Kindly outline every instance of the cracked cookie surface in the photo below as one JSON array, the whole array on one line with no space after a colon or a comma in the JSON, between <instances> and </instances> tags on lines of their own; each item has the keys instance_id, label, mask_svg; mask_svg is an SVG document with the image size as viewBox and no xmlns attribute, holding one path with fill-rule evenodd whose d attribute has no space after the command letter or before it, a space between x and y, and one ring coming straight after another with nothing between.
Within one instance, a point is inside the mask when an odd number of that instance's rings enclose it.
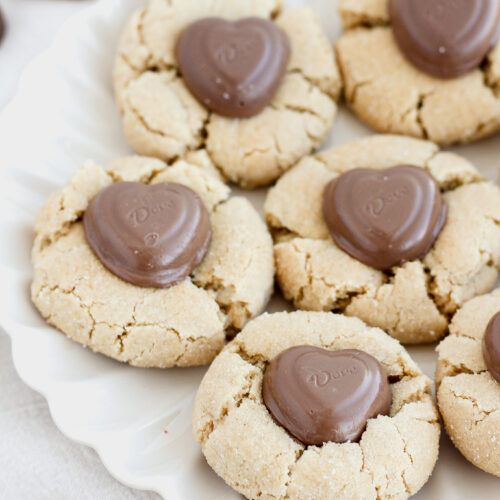
<instances>
[{"instance_id":1,"label":"cracked cookie surface","mask_svg":"<svg viewBox=\"0 0 500 500\"><path fill-rule=\"evenodd\" d=\"M345 31L334 47L344 82L346 100L355 113L366 123L380 132L403 134L431 140L442 145L460 142L469 142L486 136L500 129L500 43L490 52L484 65L459 78L444 80L432 77L420 71L407 61L394 40L388 12L388 0L341 0L339 8Z\"/></svg>"},{"instance_id":2,"label":"cracked cookie surface","mask_svg":"<svg viewBox=\"0 0 500 500\"><path fill-rule=\"evenodd\" d=\"M293 301L297 308L311 310L339 310L350 316L356 316L371 325L380 327L404 343L420 343L436 341L446 333L450 315L468 299L492 290L500 269L500 191L498 187L482 179L478 171L465 159L449 152L442 152L432 142L380 134L324 151L313 157L307 157L283 176L269 192L265 204L265 215L274 237L277 278L286 298ZM324 187L337 175L357 167L380 169L391 167L399 164L410 164L422 167L431 173L439 184L448 207L448 219L430 252L423 258L393 268L392 273L381 272L358 261L343 251L333 242L323 218L322 206Z\"/></svg>"},{"instance_id":3,"label":"cracked cookie surface","mask_svg":"<svg viewBox=\"0 0 500 500\"><path fill-rule=\"evenodd\" d=\"M420 489L429 477L437 460L440 430L437 413L430 391L431 382L420 370L401 345L378 328L369 327L358 319L332 313L297 311L290 313L265 314L251 321L214 361L201 383L195 402L193 418L194 433L210 466L232 487L248 498L303 499L374 499L407 498ZM276 424L263 402L261 391L263 375L267 364L282 351L295 345L311 345L331 350L360 349L372 355L382 364L391 380L392 404L390 415L371 419L359 442L338 444L331 442L318 446L305 446L291 437L284 428Z\"/></svg>"},{"instance_id":4,"label":"cracked cookie surface","mask_svg":"<svg viewBox=\"0 0 500 500\"><path fill-rule=\"evenodd\" d=\"M470 300L455 314L450 326L450 335L441 342L437 348L439 355L436 368L436 383L438 387L437 395L439 407L447 433L455 445L466 458L476 466L490 473L500 477L500 384L489 374L482 353L482 342L488 321L500 310L500 288L493 292Z\"/></svg>"},{"instance_id":5,"label":"cracked cookie surface","mask_svg":"<svg viewBox=\"0 0 500 500\"><path fill-rule=\"evenodd\" d=\"M46 320L73 339L103 354L132 365L149 367L191 366L209 363L222 348L228 335L239 329L252 317L260 313L265 307L272 291L274 270L271 238L263 221L245 198L229 196L230 192L204 151L193 153L171 165L156 159L140 157L128 157L111 162L106 170L90 162L84 165L65 187L51 195L40 211L35 227L35 238L32 254L34 274L31 290L32 300ZM210 214L212 230L212 242L206 257L189 278L167 289L142 288L123 281L105 268L87 244L81 220L89 202L101 189L118 180L147 183L174 182L188 186L200 196Z\"/></svg>"},{"instance_id":6,"label":"cracked cookie surface","mask_svg":"<svg viewBox=\"0 0 500 500\"><path fill-rule=\"evenodd\" d=\"M131 145L138 153L168 160L184 156L186 152L204 148L226 179L249 188L270 183L304 156L316 149L327 135L336 113L336 101L340 92L341 82L333 51L312 10L303 8L281 12L281 0L245 0L236 2L232 0L152 0L147 8L136 12L130 19L123 33L115 63L114 78L116 100L123 116L124 130ZM291 53L285 78L273 100L260 114L247 119L229 119L208 111L191 95L178 72L174 51L175 43L182 30L190 23L201 18L213 16L234 19L252 16L271 18L289 36Z\"/></svg>"}]
</instances>

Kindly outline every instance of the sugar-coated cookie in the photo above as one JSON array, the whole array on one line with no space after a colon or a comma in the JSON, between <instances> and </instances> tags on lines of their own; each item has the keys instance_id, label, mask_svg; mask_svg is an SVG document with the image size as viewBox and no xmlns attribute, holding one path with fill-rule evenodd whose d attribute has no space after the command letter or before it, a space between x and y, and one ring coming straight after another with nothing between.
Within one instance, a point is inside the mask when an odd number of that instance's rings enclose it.
<instances>
[{"instance_id":1,"label":"sugar-coated cookie","mask_svg":"<svg viewBox=\"0 0 500 500\"><path fill-rule=\"evenodd\" d=\"M438 387L437 395L439 407L447 433L455 445L470 462L487 472L500 477L500 382L492 376L494 366L486 363L484 350L484 338L491 320L500 312L500 288L491 293L474 298L463 305L453 318L450 327L450 335L441 342L437 348L439 355L436 368L436 383ZM493 333L493 323L490 324L490 333ZM497 322L497 341L500 333ZM491 345L489 354L494 354Z\"/></svg>"},{"instance_id":2,"label":"sugar-coated cookie","mask_svg":"<svg viewBox=\"0 0 500 500\"><path fill-rule=\"evenodd\" d=\"M305 158L281 178L269 192L265 205L265 214L275 240L275 256L278 282L286 298L293 301L296 307L309 310L343 311L350 316L357 316L367 323L381 328L404 343L419 343L436 341L447 332L449 315L470 298L492 290L500 268L500 191L498 186L483 180L478 172L467 160L452 153L440 151L435 144L417 139L381 135L366 138L324 151L315 156ZM447 209L446 220L429 251L424 255L386 270L374 267L354 257L332 239L323 211L325 188L334 179L357 168L380 170L404 164L417 167L437 182ZM366 193L367 208L378 210L377 187L374 183L373 194ZM405 186L402 191L387 192L388 200L394 195L395 217L404 205L398 205L398 195L407 195ZM426 230L438 229L441 222L437 211L429 220L436 224ZM355 218L365 210L362 206L355 207L353 200L351 210ZM356 224L351 223L347 229L360 229L360 218ZM427 238L421 245L426 251L432 240ZM345 196L344 206L350 208L349 193ZM424 212L416 207L416 214Z\"/></svg>"},{"instance_id":3,"label":"sugar-coated cookie","mask_svg":"<svg viewBox=\"0 0 500 500\"><path fill-rule=\"evenodd\" d=\"M498 14L500 10L497 2L476 0L462 2L423 0L416 2L409 0L340 0L339 9L345 31L335 45L337 58L344 82L346 102L361 119L379 132L403 134L431 140L442 145L476 140L500 129L500 44L495 42L498 38ZM452 78L453 70L466 69L466 73ZM461 12L463 20L451 20ZM459 33L448 33L447 30L456 28ZM393 9L404 9L402 13L394 13ZM494 9L496 13L491 13L484 9ZM472 54L474 66L470 68Z\"/></svg>"},{"instance_id":4,"label":"sugar-coated cookie","mask_svg":"<svg viewBox=\"0 0 500 500\"><path fill-rule=\"evenodd\" d=\"M138 366L161 367L199 365L210 362L223 346L227 336L240 329L248 319L263 311L272 291L274 270L271 238L264 223L248 201L240 197L230 197L230 191L204 152L195 152L169 166L158 158L130 157L112 161L106 170L91 162L84 165L65 187L51 195L40 211L35 228L35 239L32 254L34 274L31 290L33 302L48 322L75 340L105 355ZM166 237L157 229L145 235L145 248L128 253L127 229L114 211L107 230L99 227L103 217L99 213L92 230L98 232L88 241L82 218L87 222L87 208L99 194L123 181L155 186L165 183L186 186L200 198L209 218L212 236L204 234L201 247L211 240L208 249L192 262L169 282L148 287L148 264L141 261L142 249L146 253L154 247L163 246L178 248L167 239L179 229L178 224ZM145 219L143 207L127 214L133 227ZM157 209L153 199L145 198L144 205L153 212ZM184 225L199 212L187 212L189 217L179 218ZM107 238L117 225L118 229L114 241ZM160 208L171 208L167 201ZM131 284L138 279L141 286ZM179 244L187 242L185 235Z\"/></svg>"},{"instance_id":5,"label":"sugar-coated cookie","mask_svg":"<svg viewBox=\"0 0 500 500\"><path fill-rule=\"evenodd\" d=\"M210 466L233 488L248 498L305 499L374 499L407 498L419 490L428 479L437 460L440 431L439 419L430 391L431 382L420 370L401 345L378 328L371 328L358 319L332 313L297 311L290 313L265 314L251 321L214 361L201 383L194 405L193 424L194 433ZM263 398L263 384L274 362L296 346L308 346L303 349L335 354L356 352L355 356L369 357L379 365L390 383L391 403L387 415L380 414L367 420L366 428L359 437L349 442L327 442L315 445L308 445L297 439L277 421L268 409L269 402ZM336 391L343 392L348 378L356 377L356 371L362 364L346 364L342 370L327 369L324 356L321 360L302 358L287 364L290 369L282 372L293 390L294 381L313 393L312 404L329 399L319 395L326 390L338 398ZM309 414L306 404L299 419L330 417L330 412L322 413L311 406ZM342 412L349 407L343 417L347 422L350 411L355 411L348 393L338 410ZM287 391L282 391L280 398L287 397ZM373 380L369 377L364 379L369 385ZM364 404L360 399L354 398L358 404ZM300 391L297 397L302 398L304 391Z\"/></svg>"},{"instance_id":6,"label":"sugar-coated cookie","mask_svg":"<svg viewBox=\"0 0 500 500\"><path fill-rule=\"evenodd\" d=\"M140 154L171 160L197 149L205 149L225 178L247 188L268 184L303 157L318 147L328 133L336 113L336 100L340 92L341 82L333 50L312 10L305 8L281 11L281 0L152 0L147 8L137 11L130 19L123 33L115 62L114 77L116 99L123 117L124 129L131 146ZM226 27L222 21L223 36L206 36L198 30L191 32L193 23L200 22L202 31L206 18L215 18L246 23L245 18L261 18L282 34L265 34L272 50L267 51L273 71L279 71L284 57L287 61L284 76L278 88L268 78L269 67L256 76L256 81L237 86L229 77L225 82L225 75L233 75L228 67L233 60L237 62L262 42L260 38L244 38L243 34L254 29L239 25ZM236 118L211 111L207 106L224 107L224 99L230 101L253 84L247 96L257 108L263 103L254 96L253 89L263 87L272 94L270 102L254 116ZM286 37L288 46L281 59L275 58L277 39ZM181 36L190 38L185 43L178 45ZM214 71L214 61L221 65L221 71ZM236 69L243 74L246 69L244 65ZM224 91L216 96L218 84ZM249 56L251 68L256 61ZM193 56L185 53L193 49Z\"/></svg>"}]
</instances>

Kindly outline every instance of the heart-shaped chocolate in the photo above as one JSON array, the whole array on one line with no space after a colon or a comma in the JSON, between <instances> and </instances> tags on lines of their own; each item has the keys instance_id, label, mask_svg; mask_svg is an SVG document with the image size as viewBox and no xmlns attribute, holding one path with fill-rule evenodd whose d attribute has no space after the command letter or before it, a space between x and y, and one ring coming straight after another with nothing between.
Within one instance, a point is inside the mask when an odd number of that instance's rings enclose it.
<instances>
[{"instance_id":1,"label":"heart-shaped chocolate","mask_svg":"<svg viewBox=\"0 0 500 500\"><path fill-rule=\"evenodd\" d=\"M394 36L399 47L408 60L422 71L439 78L456 78L479 66L498 39L500 24L500 1L494 0L389 0L389 10Z\"/></svg>"},{"instance_id":2,"label":"heart-shaped chocolate","mask_svg":"<svg viewBox=\"0 0 500 500\"><path fill-rule=\"evenodd\" d=\"M499 312L493 316L489 322L483 339L483 343L482 347L483 351L483 357L489 372L499 383L500 381L500 312Z\"/></svg>"},{"instance_id":3,"label":"heart-shaped chocolate","mask_svg":"<svg viewBox=\"0 0 500 500\"><path fill-rule=\"evenodd\" d=\"M392 397L387 376L383 368L375 358L365 352L353 349L337 351L331 351L311 346L297 346L285 350L270 363L265 372L263 383L263 398L266 406L277 423L283 427L293 436L303 443L309 445L318 445L331 441L339 443L358 440L366 427L367 420L381 414L386 416L390 410Z\"/></svg>"},{"instance_id":4,"label":"heart-shaped chocolate","mask_svg":"<svg viewBox=\"0 0 500 500\"><path fill-rule=\"evenodd\" d=\"M396 265L425 256L430 249L445 223L447 215L447 207L441 195L439 187L433 177L422 168L409 165L400 165L382 171L362 168L354 169L343 174L329 183L325 189L323 207L324 217L333 239L339 247L361 262L380 270L387 270Z\"/></svg>"},{"instance_id":5,"label":"heart-shaped chocolate","mask_svg":"<svg viewBox=\"0 0 500 500\"><path fill-rule=\"evenodd\" d=\"M185 279L203 259L207 252L211 238L211 230L208 212L197 194L185 186L174 183L164 183L151 186L130 182L117 182L99 192L95 198L90 202L83 219L87 241L105 267L124 280L139 286L165 288L173 285Z\"/></svg>"},{"instance_id":6,"label":"heart-shaped chocolate","mask_svg":"<svg viewBox=\"0 0 500 500\"><path fill-rule=\"evenodd\" d=\"M289 40L284 32L275 25L272 21L260 18L246 18L235 22L231 22L220 18L206 18L190 24L180 36L175 49L178 65L185 83L194 96L208 108L223 116L240 118L253 116L258 113L271 101L279 86L286 71L290 50Z\"/></svg>"}]
</instances>

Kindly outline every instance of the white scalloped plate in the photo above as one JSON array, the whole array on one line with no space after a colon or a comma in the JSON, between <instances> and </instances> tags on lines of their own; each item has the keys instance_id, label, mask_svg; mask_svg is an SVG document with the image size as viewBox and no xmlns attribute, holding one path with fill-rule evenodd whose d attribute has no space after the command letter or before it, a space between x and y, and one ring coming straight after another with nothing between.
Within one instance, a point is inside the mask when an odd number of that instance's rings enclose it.
<instances>
[{"instance_id":1,"label":"white scalloped plate","mask_svg":"<svg viewBox=\"0 0 500 500\"><path fill-rule=\"evenodd\" d=\"M49 193L64 184L83 161L89 158L102 162L131 152L122 134L120 119L114 105L111 86L111 67L119 31L131 11L145 1L133 0L101 0L66 23L57 35L51 48L36 59L24 72L17 95L0 117L1 176L0 181L0 323L11 336L14 363L23 380L47 398L54 421L67 436L95 448L109 471L121 481L133 487L154 490L169 499L234 499L239 497L216 476L206 464L191 433L191 413L194 394L205 369L143 370L120 364L86 350L45 324L29 300L31 229L38 209ZM467 499L476 497L479 490L483 499L498 498L499 481L473 467L444 439L439 463L432 478L416 499ZM474 161L489 178L496 179L500 144L497 138L460 148L460 152ZM370 133L349 112L343 109L326 144L332 146ZM333 0L296 1L287 4L309 3L317 12L333 40L341 31ZM427 374L433 376L435 357L432 346L409 349ZM248 194L257 207L261 207L264 194L263 190ZM275 297L269 310L278 310L288 306Z\"/></svg>"}]
</instances>

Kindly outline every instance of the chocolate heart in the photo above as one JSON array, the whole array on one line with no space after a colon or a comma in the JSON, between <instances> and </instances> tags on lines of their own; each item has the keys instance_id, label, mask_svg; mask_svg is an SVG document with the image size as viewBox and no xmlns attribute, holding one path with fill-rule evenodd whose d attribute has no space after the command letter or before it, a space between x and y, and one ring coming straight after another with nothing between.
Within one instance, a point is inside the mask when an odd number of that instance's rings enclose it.
<instances>
[{"instance_id":1,"label":"chocolate heart","mask_svg":"<svg viewBox=\"0 0 500 500\"><path fill-rule=\"evenodd\" d=\"M175 183L164 183L151 186L130 182L117 182L99 192L97 196L90 202L83 219L87 241L105 267L124 280L138 286L167 288L185 279L203 259L207 252L211 238L211 232L209 216L199 196L189 188Z\"/></svg>"},{"instance_id":2,"label":"chocolate heart","mask_svg":"<svg viewBox=\"0 0 500 500\"><path fill-rule=\"evenodd\" d=\"M398 264L425 256L430 249L445 223L447 215L447 207L441 195L437 181L422 168L408 165L402 165L380 171L360 168L349 171L330 182L325 189L323 206L324 216L332 237L338 246L358 260L376 269L387 270Z\"/></svg>"},{"instance_id":3,"label":"chocolate heart","mask_svg":"<svg viewBox=\"0 0 500 500\"><path fill-rule=\"evenodd\" d=\"M386 416L390 410L392 397L386 373L378 361L367 353L357 350L330 351L312 346L296 346L284 351L270 363L264 374L263 387L263 400L275 421L301 442L308 445L318 445L331 441L339 443L358 440L366 427L367 420L381 414Z\"/></svg>"},{"instance_id":4,"label":"chocolate heart","mask_svg":"<svg viewBox=\"0 0 500 500\"><path fill-rule=\"evenodd\" d=\"M493 316L489 322L483 339L483 343L482 347L484 360L489 371L493 378L500 382L500 312L499 312Z\"/></svg>"},{"instance_id":5,"label":"chocolate heart","mask_svg":"<svg viewBox=\"0 0 500 500\"><path fill-rule=\"evenodd\" d=\"M218 18L206 18L189 25L180 36L175 49L179 67L185 83L194 96L208 108L223 116L240 118L253 116L258 113L271 101L277 90L285 73L289 56L290 47L287 35L271 21L259 18L248 18L235 22L231 22Z\"/></svg>"},{"instance_id":6,"label":"chocolate heart","mask_svg":"<svg viewBox=\"0 0 500 500\"><path fill-rule=\"evenodd\" d=\"M390 0L389 9L394 36L399 47L408 60L422 71L439 78L456 78L479 66L498 39L500 24L500 1L494 0Z\"/></svg>"}]
</instances>

